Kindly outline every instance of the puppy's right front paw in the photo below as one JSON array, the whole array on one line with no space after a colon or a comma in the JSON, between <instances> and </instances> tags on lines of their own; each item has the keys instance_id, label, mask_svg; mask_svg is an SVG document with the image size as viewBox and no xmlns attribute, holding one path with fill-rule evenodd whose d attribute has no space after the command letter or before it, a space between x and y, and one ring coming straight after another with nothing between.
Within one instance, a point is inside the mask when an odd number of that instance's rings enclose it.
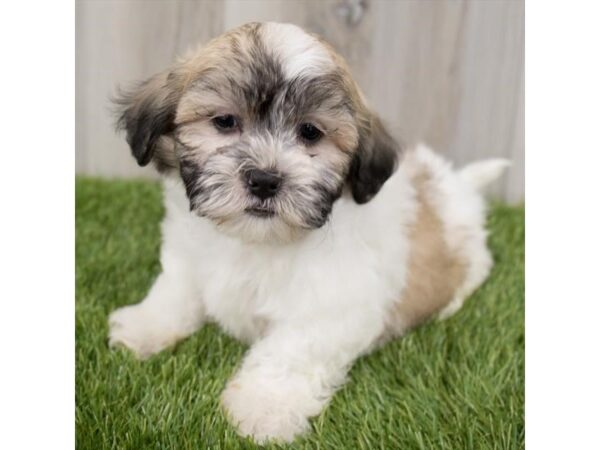
<instances>
[{"instance_id":1,"label":"puppy's right front paw","mask_svg":"<svg viewBox=\"0 0 600 450\"><path fill-rule=\"evenodd\" d=\"M138 358L144 359L158 352L175 343L179 338L156 314L149 310L142 304L138 304L117 309L109 316L109 347L123 346L133 351Z\"/></svg>"}]
</instances>

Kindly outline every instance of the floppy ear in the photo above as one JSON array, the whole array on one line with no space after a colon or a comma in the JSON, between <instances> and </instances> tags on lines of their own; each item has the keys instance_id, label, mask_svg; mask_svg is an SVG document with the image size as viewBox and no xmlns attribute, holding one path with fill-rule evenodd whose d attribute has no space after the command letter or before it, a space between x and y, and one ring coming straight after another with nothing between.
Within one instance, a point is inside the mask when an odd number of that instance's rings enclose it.
<instances>
[{"instance_id":1,"label":"floppy ear","mask_svg":"<svg viewBox=\"0 0 600 450\"><path fill-rule=\"evenodd\" d=\"M126 138L133 155L140 166L145 166L151 161L159 148L163 150L159 156L157 163L159 170L165 165L170 166L173 162L174 156L165 153L173 145L160 138L174 130L173 125L178 97L174 84L167 71L156 75L140 84L137 88L127 93L121 92L114 101L120 108L120 113L116 128L126 130Z\"/></svg>"},{"instance_id":2,"label":"floppy ear","mask_svg":"<svg viewBox=\"0 0 600 450\"><path fill-rule=\"evenodd\" d=\"M399 145L389 134L385 129L379 118L373 115L369 124L359 129L359 140L357 152L352 162L349 174L349 180L354 200L360 204L366 203L376 195L386 181L394 172L401 149Z\"/></svg>"}]
</instances>

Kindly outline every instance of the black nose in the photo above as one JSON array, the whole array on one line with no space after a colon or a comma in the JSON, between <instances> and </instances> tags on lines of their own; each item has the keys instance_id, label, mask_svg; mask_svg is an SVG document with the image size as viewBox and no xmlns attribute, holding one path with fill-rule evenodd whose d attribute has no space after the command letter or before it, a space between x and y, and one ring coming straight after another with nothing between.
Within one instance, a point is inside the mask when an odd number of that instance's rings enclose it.
<instances>
[{"instance_id":1,"label":"black nose","mask_svg":"<svg viewBox=\"0 0 600 450\"><path fill-rule=\"evenodd\" d=\"M246 173L246 179L248 184L248 188L251 193L263 200L274 196L278 191L281 185L281 177L278 175L273 173L255 169L256 170L251 170Z\"/></svg>"}]
</instances>

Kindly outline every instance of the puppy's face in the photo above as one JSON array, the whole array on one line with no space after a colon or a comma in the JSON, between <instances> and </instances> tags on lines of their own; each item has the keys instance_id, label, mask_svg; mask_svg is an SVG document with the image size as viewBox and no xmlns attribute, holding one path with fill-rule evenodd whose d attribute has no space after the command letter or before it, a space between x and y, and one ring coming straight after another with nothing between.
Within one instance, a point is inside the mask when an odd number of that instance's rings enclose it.
<instances>
[{"instance_id":1,"label":"puppy's face","mask_svg":"<svg viewBox=\"0 0 600 450\"><path fill-rule=\"evenodd\" d=\"M321 41L292 25L268 23L245 25L214 40L200 50L188 56L168 71L155 76L130 95L124 95L120 101L124 108L120 123L127 131L128 141L138 162L143 165L153 160L160 171L182 177L192 212L212 220L222 231L249 241L289 241L325 224L335 201L340 196L345 185L349 185L357 203L368 202L394 170L398 148L379 121L368 109L343 60Z\"/></svg>"}]
</instances>

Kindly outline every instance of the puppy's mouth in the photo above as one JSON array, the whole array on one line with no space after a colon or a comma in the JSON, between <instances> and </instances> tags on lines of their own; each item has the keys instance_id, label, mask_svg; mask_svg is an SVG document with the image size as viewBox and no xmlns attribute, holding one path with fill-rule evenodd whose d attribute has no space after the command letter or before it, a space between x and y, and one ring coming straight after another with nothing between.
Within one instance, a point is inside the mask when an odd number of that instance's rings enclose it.
<instances>
[{"instance_id":1,"label":"puppy's mouth","mask_svg":"<svg viewBox=\"0 0 600 450\"><path fill-rule=\"evenodd\" d=\"M264 218L269 218L274 216L275 214L275 210L271 208L264 207L260 207L256 206L258 207L250 207L245 209L245 212L250 215L255 217Z\"/></svg>"}]
</instances>

